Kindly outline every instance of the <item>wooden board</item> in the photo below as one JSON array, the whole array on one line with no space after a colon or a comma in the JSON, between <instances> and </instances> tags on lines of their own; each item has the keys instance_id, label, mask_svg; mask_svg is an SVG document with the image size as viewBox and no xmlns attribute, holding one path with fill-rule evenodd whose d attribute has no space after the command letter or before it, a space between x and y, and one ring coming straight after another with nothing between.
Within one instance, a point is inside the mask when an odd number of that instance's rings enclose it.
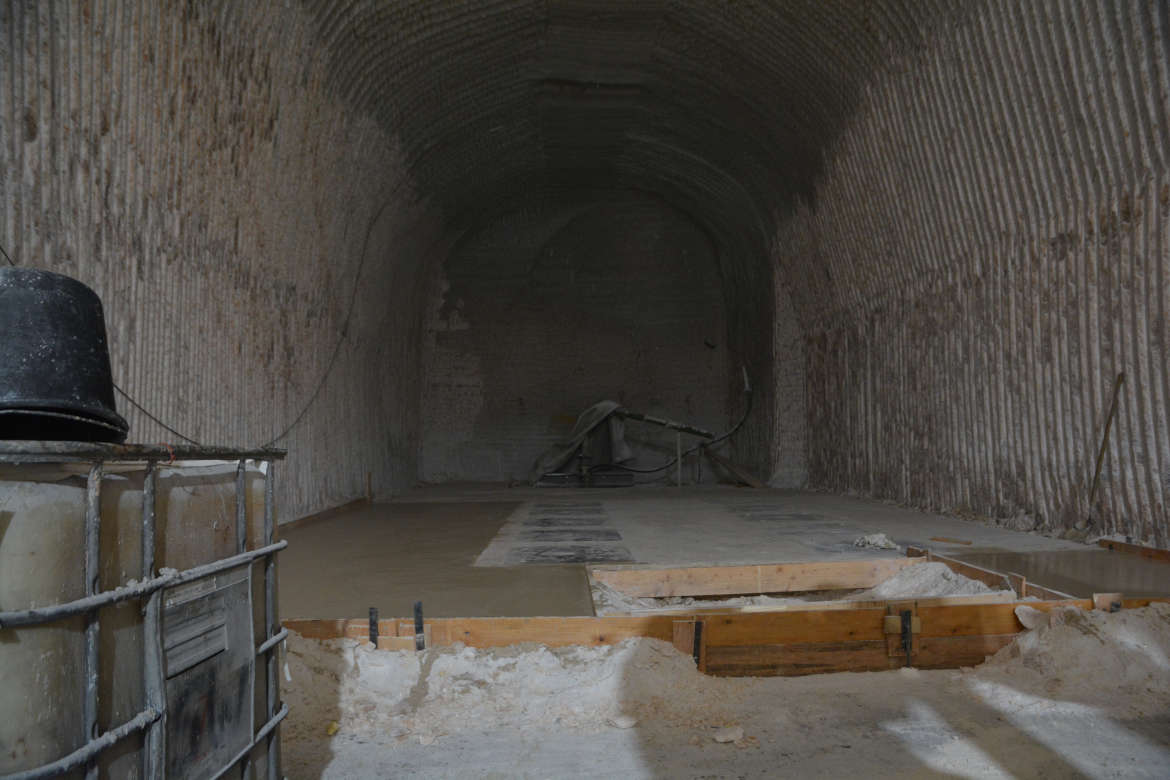
<instances>
[{"instance_id":1,"label":"wooden board","mask_svg":"<svg viewBox=\"0 0 1170 780\"><path fill-rule=\"evenodd\" d=\"M928 561L944 563L953 571L968 578L982 582L992 589L999 590L1010 588L1014 589L1012 581L1007 575L982 567L928 551L927 557ZM1023 578L1016 575L1020 579L1015 584L1022 585ZM1018 590L1017 595L1021 595Z\"/></svg>"},{"instance_id":2,"label":"wooden board","mask_svg":"<svg viewBox=\"0 0 1170 780\"><path fill-rule=\"evenodd\" d=\"M889 669L906 665L904 653L890 653L884 618L911 607L921 624L915 635L912 666L923 668L953 668L976 665L1011 641L1022 628L1013 611L1020 603L1044 612L1063 605L1092 610L1092 599L1071 600L1016 602L997 604L948 604L924 605L923 601L899 601L872 608L751 613L708 614L681 619L673 616L619 617L446 618L426 620L429 647L458 643L483 648L534 642L549 646L612 644L631 637L649 637L669 642L691 656L699 644L699 669L718 676L764 676ZM305 637L319 639L346 637L368 640L368 619L345 620L286 620L283 625ZM407 619L379 620L380 648L413 647L413 623ZM1155 602L1170 602L1170 598L1123 599L1123 609L1141 608Z\"/></svg>"},{"instance_id":3,"label":"wooden board","mask_svg":"<svg viewBox=\"0 0 1170 780\"><path fill-rule=\"evenodd\" d=\"M827 642L880 641L884 645L885 637L883 623L886 610L881 608L847 610L757 613L703 616L708 648L723 646L742 646L776 644L797 644Z\"/></svg>"},{"instance_id":4,"label":"wooden board","mask_svg":"<svg viewBox=\"0 0 1170 780\"><path fill-rule=\"evenodd\" d=\"M871 608L883 608L890 602L886 600L859 601L855 600L832 600L830 601L811 601L786 604L766 604L737 607L720 606L716 607L689 607L674 609L648 608L621 613L610 612L608 616L634 616L669 615L674 617L769 612L813 611L826 611ZM939 606L974 604L1013 603L1016 599L1011 594L1001 593L987 593L967 596L934 597L916 600L915 604ZM1060 593L1055 599L1073 598Z\"/></svg>"},{"instance_id":5,"label":"wooden board","mask_svg":"<svg viewBox=\"0 0 1170 780\"><path fill-rule=\"evenodd\" d=\"M916 668L932 669L969 667L979 664L1015 639L1016 633L1007 634L948 637L922 637L913 664Z\"/></svg>"},{"instance_id":6,"label":"wooden board","mask_svg":"<svg viewBox=\"0 0 1170 780\"><path fill-rule=\"evenodd\" d=\"M1121 552L1140 556L1149 559L1170 562L1170 550L1147 547L1123 542L1101 539L1096 543L1100 546L1112 551Z\"/></svg>"},{"instance_id":7,"label":"wooden board","mask_svg":"<svg viewBox=\"0 0 1170 780\"><path fill-rule=\"evenodd\" d=\"M1027 598L1034 597L1043 600L1052 600L1056 601L1065 600L1075 600L1076 596L1041 586L1029 581L1026 584L1024 592L1018 595L1022 598Z\"/></svg>"},{"instance_id":8,"label":"wooden board","mask_svg":"<svg viewBox=\"0 0 1170 780\"><path fill-rule=\"evenodd\" d=\"M632 597L719 596L731 595L855 589L871 587L893 576L906 566L919 563L922 559L902 557L897 558L845 561L793 563L763 565L672 568L657 568L638 566L592 566L588 568L590 577Z\"/></svg>"},{"instance_id":9,"label":"wooden board","mask_svg":"<svg viewBox=\"0 0 1170 780\"><path fill-rule=\"evenodd\" d=\"M897 668L900 664L897 659L888 658L885 640L864 640L836 643L771 644L746 646L720 646L707 648L706 673L717 676L793 676L837 672L873 671Z\"/></svg>"},{"instance_id":10,"label":"wooden board","mask_svg":"<svg viewBox=\"0 0 1170 780\"><path fill-rule=\"evenodd\" d=\"M459 642L472 647L494 647L531 642L552 646L584 645L589 646L613 644L632 637L647 637L672 642L674 619L668 616L654 617L545 617L523 618L444 618L426 619L425 626L434 644L440 646ZM283 621L286 627L310 638L323 639L345 637L368 640L368 620L294 620ZM413 640L413 624L407 619L379 620L379 637L397 637L399 623L410 627L408 636Z\"/></svg>"}]
</instances>

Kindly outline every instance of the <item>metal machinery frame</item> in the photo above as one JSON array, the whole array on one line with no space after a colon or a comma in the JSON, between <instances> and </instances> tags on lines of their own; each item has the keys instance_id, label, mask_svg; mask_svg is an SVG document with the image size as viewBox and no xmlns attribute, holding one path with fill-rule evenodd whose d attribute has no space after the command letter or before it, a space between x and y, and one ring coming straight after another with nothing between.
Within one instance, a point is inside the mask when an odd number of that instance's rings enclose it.
<instances>
[{"instance_id":1,"label":"metal machinery frame","mask_svg":"<svg viewBox=\"0 0 1170 780\"><path fill-rule=\"evenodd\" d=\"M165 685L162 604L163 590L265 559L265 639L255 650L255 658L264 660L266 679L266 722L256 730L250 743L212 776L219 779L237 766L247 776L251 751L263 741L267 748L267 777L277 778L279 768L276 727L289 712L286 703L278 707L277 662L273 652L289 634L280 624L276 611L275 553L287 546L287 541L275 541L273 462L285 458L283 449L235 450L219 447L124 445L59 442L0 441L0 464L88 463L84 537L85 545L84 569L86 596L73 601L39 608L0 612L0 628L46 624L82 614L85 618L83 720L87 743L53 762L5 776L4 780L27 780L54 777L83 766L86 780L97 780L99 754L132 735L144 731L142 777L153 780L165 777L167 703ZM181 460L236 460L236 554L182 571L159 573L155 560L155 510L156 466ZM136 598L143 605L143 684L145 706L136 716L98 735L99 608ZM144 464L142 520L142 582L99 592L101 482L106 464ZM264 486L263 545L246 550L246 461L267 463Z\"/></svg>"}]
</instances>

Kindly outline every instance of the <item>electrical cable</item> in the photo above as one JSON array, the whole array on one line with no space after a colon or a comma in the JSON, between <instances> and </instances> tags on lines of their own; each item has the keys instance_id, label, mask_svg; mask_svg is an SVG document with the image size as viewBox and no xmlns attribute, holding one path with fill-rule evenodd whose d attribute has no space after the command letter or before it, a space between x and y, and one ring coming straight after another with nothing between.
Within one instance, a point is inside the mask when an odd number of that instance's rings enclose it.
<instances>
[{"instance_id":1,"label":"electrical cable","mask_svg":"<svg viewBox=\"0 0 1170 780\"><path fill-rule=\"evenodd\" d=\"M142 406L133 398L115 383L112 383L115 390L127 401L141 413L167 431L179 438L191 444L202 447L201 443L181 433L164 423L158 418L152 414Z\"/></svg>"},{"instance_id":2,"label":"electrical cable","mask_svg":"<svg viewBox=\"0 0 1170 780\"><path fill-rule=\"evenodd\" d=\"M0 245L0 253L4 253L3 254L5 258L12 267L16 267L16 264L8 254L2 245Z\"/></svg>"},{"instance_id":3,"label":"electrical cable","mask_svg":"<svg viewBox=\"0 0 1170 780\"><path fill-rule=\"evenodd\" d=\"M348 330L355 306L363 269L366 260L369 242L374 227L393 198L388 198L372 217L366 231L361 255L347 311L339 336L324 373L310 398L293 421L278 435L261 446L262 450L269 448L284 438L298 426L317 399L331 374L342 346L348 334Z\"/></svg>"}]
</instances>

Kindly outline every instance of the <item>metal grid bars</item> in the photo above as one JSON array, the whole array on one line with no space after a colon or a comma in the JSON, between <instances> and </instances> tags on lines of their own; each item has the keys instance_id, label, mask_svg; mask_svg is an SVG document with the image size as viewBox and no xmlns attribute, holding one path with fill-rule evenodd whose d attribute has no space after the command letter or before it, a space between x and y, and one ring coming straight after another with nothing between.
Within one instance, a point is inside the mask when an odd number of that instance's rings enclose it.
<instances>
[{"instance_id":1,"label":"metal grid bars","mask_svg":"<svg viewBox=\"0 0 1170 780\"><path fill-rule=\"evenodd\" d=\"M47 624L78 615L84 615L84 683L82 714L86 742L80 748L50 763L5 776L2 780L25 780L54 777L82 767L87 780L97 780L100 754L123 740L143 731L142 776L150 780L166 777L167 704L162 611L164 590L264 559L264 639L255 650L256 660L263 660L266 683L265 723L254 732L251 742L212 776L219 778L236 769L245 777L252 774L251 753L261 742L266 745L268 778L279 778L276 726L287 716L288 705L278 706L276 649L287 636L276 614L275 553L287 546L285 541L275 542L273 462L284 458L284 450L238 451L212 447L164 447L46 442L0 442L0 463L16 464L81 462L90 464L87 481L84 539L85 597L68 602L39 608L0 612L0 629ZM157 571L155 558L157 466L181 460L236 460L236 554L182 571ZM99 609L133 599L143 603L143 708L135 716L99 735L98 731L99 645ZM144 465L142 518L142 580L136 584L100 591L101 482L106 465ZM265 463L263 544L247 551L246 464L249 460Z\"/></svg>"}]
</instances>

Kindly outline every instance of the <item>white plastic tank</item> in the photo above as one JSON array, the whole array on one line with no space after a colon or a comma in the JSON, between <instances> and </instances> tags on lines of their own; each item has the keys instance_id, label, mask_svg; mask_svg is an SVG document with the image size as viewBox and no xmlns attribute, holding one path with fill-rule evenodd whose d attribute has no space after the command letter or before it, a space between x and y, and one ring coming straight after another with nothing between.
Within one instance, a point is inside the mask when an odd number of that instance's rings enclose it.
<instances>
[{"instance_id":1,"label":"white plastic tank","mask_svg":"<svg viewBox=\"0 0 1170 780\"><path fill-rule=\"evenodd\" d=\"M0 465L0 613L58 604L84 596L84 527L88 463ZM28 769L59 759L86 744L82 721L84 658L84 617L78 616L45 625L0 628L0 775ZM158 466L156 480L156 567L182 570L236 554L236 462L183 462ZM134 599L100 609L98 732L103 733L134 717L144 708L142 600ZM142 579L142 513L144 464L125 466L109 464L101 485L100 590L112 589ZM233 570L232 576L243 582L233 592L246 594L250 577L252 624L245 633L227 631L238 657L254 658L254 645L264 640L264 561ZM180 730L192 728L178 713L168 713L168 757L205 770L221 758L207 753L205 740ZM137 778L141 774L143 737L137 733L104 752L99 763L102 777ZM264 464L249 462L246 474L248 549L263 546ZM248 738L265 720L265 666L260 662L248 670L254 700L228 716L245 722ZM263 744L254 751L256 777L266 777ZM182 595L177 588L164 591L164 605ZM223 699L206 705L223 709ZM220 586L232 585L220 575Z\"/></svg>"}]
</instances>

